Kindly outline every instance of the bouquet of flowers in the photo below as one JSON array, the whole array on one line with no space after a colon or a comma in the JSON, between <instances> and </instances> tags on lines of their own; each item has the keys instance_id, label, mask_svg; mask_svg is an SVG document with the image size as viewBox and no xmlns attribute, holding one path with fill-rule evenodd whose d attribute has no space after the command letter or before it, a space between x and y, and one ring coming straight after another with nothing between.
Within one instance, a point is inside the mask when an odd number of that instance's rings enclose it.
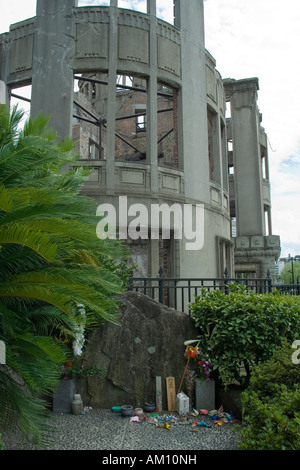
<instances>
[{"instance_id":1,"label":"bouquet of flowers","mask_svg":"<svg viewBox=\"0 0 300 470\"><path fill-rule=\"evenodd\" d=\"M208 358L203 357L203 354L199 347L199 340L197 346L193 346L190 344L197 341L191 340L184 343L186 347L185 356L188 360L189 364L193 367L197 375L196 379L209 382L210 380L210 376L212 369L212 365Z\"/></svg>"}]
</instances>

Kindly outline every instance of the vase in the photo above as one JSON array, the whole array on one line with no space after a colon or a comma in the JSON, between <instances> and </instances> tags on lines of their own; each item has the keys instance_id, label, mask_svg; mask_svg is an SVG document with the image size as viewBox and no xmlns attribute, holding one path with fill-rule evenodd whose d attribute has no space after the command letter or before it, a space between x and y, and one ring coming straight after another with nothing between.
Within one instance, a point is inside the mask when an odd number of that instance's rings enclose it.
<instances>
[{"instance_id":1,"label":"vase","mask_svg":"<svg viewBox=\"0 0 300 470\"><path fill-rule=\"evenodd\" d=\"M154 403L155 402L145 402L144 405L144 410L146 413L150 413L155 411L156 407Z\"/></svg>"},{"instance_id":2,"label":"vase","mask_svg":"<svg viewBox=\"0 0 300 470\"><path fill-rule=\"evenodd\" d=\"M72 411L71 407L74 396L76 392L76 383L75 379L66 380L64 379L59 382L59 383L57 388L54 393L53 398L53 412L58 413L71 413Z\"/></svg>"},{"instance_id":3,"label":"vase","mask_svg":"<svg viewBox=\"0 0 300 470\"><path fill-rule=\"evenodd\" d=\"M195 406L196 410L204 409L210 411L215 409L215 380L205 381L195 379Z\"/></svg>"},{"instance_id":4,"label":"vase","mask_svg":"<svg viewBox=\"0 0 300 470\"><path fill-rule=\"evenodd\" d=\"M134 412L135 416L141 417L142 415L143 417L143 409L141 408L135 408Z\"/></svg>"},{"instance_id":5,"label":"vase","mask_svg":"<svg viewBox=\"0 0 300 470\"><path fill-rule=\"evenodd\" d=\"M121 415L126 417L127 416L132 416L133 414L133 406L129 405L123 405L121 408Z\"/></svg>"}]
</instances>

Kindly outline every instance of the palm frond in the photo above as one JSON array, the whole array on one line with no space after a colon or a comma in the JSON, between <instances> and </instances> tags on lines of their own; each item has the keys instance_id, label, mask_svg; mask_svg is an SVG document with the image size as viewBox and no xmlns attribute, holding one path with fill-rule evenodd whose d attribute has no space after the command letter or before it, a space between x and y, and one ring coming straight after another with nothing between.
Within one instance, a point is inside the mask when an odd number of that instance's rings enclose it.
<instances>
[{"instance_id":1,"label":"palm frond","mask_svg":"<svg viewBox=\"0 0 300 470\"><path fill-rule=\"evenodd\" d=\"M14 436L19 434L25 437L31 444L33 449L44 449L51 441L52 436L55 430L55 423L49 419L49 415L46 401L29 392L28 387L19 384L16 376L12 376L11 371L8 367L0 366L0 430L10 433Z\"/></svg>"},{"instance_id":2,"label":"palm frond","mask_svg":"<svg viewBox=\"0 0 300 470\"><path fill-rule=\"evenodd\" d=\"M12 198L10 197L9 193L3 185L0 185L0 209L4 211L5 212L10 212L12 208L13 202Z\"/></svg>"},{"instance_id":3,"label":"palm frond","mask_svg":"<svg viewBox=\"0 0 300 470\"><path fill-rule=\"evenodd\" d=\"M18 135L18 127L24 115L24 110L19 110L17 105L14 106L10 112L9 108L5 104L0 104L0 145L4 146L9 143L13 143L16 139Z\"/></svg>"},{"instance_id":4,"label":"palm frond","mask_svg":"<svg viewBox=\"0 0 300 470\"><path fill-rule=\"evenodd\" d=\"M37 253L47 261L52 261L55 256L57 248L55 244L50 241L48 234L37 231L32 231L27 229L18 224L11 225L1 226L0 237L0 245L13 244L19 245L26 246L30 248Z\"/></svg>"},{"instance_id":5,"label":"palm frond","mask_svg":"<svg viewBox=\"0 0 300 470\"><path fill-rule=\"evenodd\" d=\"M7 245L3 245L0 250L0 281L12 275L16 274L20 272L25 272L34 270L38 270L45 266L46 261L36 252L27 247L20 245L16 245L11 244Z\"/></svg>"}]
</instances>

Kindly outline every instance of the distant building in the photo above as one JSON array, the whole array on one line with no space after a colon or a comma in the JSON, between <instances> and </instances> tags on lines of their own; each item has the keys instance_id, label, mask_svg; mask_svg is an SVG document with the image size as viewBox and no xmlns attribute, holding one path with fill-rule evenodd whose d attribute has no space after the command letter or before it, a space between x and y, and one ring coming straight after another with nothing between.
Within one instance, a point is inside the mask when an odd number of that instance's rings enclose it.
<instances>
[{"instance_id":1,"label":"distant building","mask_svg":"<svg viewBox=\"0 0 300 470\"><path fill-rule=\"evenodd\" d=\"M109 7L76 7L76 0L37 0L37 16L12 25L9 32L0 35L0 79L6 86L8 101L12 91L24 85L32 84L31 113L34 117L39 111L51 116L51 125L61 137L71 135L78 141L81 158L80 165L92 167L93 171L82 192L94 198L99 204L111 203L119 215L119 197L127 196L129 205L142 204L150 211L152 204L177 205L183 212L185 205L204 207L203 233L205 245L199 250L187 250L188 235L178 238L178 227L174 218L169 238L151 238L152 219L149 224L149 237L127 240L132 248L134 261L137 265L136 275L157 277L160 265L167 277L223 277L225 267L231 276L266 277L268 272L275 278L275 264L280 254L280 238L272 233L271 204L267 139L257 105L258 78L250 78L243 80L223 79L211 54L205 49L203 2L199 0L174 0L174 25L156 18L156 0L147 0L147 14L118 8L118 0L111 0ZM230 118L226 118L226 105L231 112Z\"/></svg>"},{"instance_id":2,"label":"distant building","mask_svg":"<svg viewBox=\"0 0 300 470\"><path fill-rule=\"evenodd\" d=\"M280 276L283 269L286 264L291 262L292 260L296 262L300 262L300 255L297 255L293 257L287 256L289 257L282 257L278 259L276 263L275 268L276 275Z\"/></svg>"}]
</instances>

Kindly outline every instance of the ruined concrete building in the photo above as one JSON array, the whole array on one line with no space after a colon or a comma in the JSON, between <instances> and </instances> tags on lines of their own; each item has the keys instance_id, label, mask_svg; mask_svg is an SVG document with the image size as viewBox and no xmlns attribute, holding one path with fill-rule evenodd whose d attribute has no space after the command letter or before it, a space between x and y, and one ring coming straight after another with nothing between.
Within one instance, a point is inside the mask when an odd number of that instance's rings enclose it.
<instances>
[{"instance_id":1,"label":"ruined concrete building","mask_svg":"<svg viewBox=\"0 0 300 470\"><path fill-rule=\"evenodd\" d=\"M243 80L223 79L211 54L205 49L203 0L174 0L174 25L157 18L155 0L146 0L147 13L118 8L118 0L111 0L109 6L78 7L76 0L37 0L36 16L10 26L10 31L0 35L0 77L2 101L9 102L10 97L20 92L17 88L31 84L31 115L36 115L40 111L51 116L51 125L61 137L72 135L77 142L81 158L79 163L93 170L82 191L100 204L113 204L119 217L120 196L127 196L127 206L134 210L134 204L143 204L151 214L151 206L166 204L180 212L172 220L170 236L151 237L152 218L140 238L127 237L137 266L135 275L156 277L161 265L166 276L187 278L206 277L222 277L226 267L230 276L266 277L268 269L273 277L280 252L280 238L272 234L270 189L267 140L257 105L258 78L247 78ZM201 206L201 242L197 249L186 249L195 231L197 205ZM188 205L194 212L184 218L184 210ZM226 108L231 110L231 117L226 118Z\"/></svg>"}]
</instances>

